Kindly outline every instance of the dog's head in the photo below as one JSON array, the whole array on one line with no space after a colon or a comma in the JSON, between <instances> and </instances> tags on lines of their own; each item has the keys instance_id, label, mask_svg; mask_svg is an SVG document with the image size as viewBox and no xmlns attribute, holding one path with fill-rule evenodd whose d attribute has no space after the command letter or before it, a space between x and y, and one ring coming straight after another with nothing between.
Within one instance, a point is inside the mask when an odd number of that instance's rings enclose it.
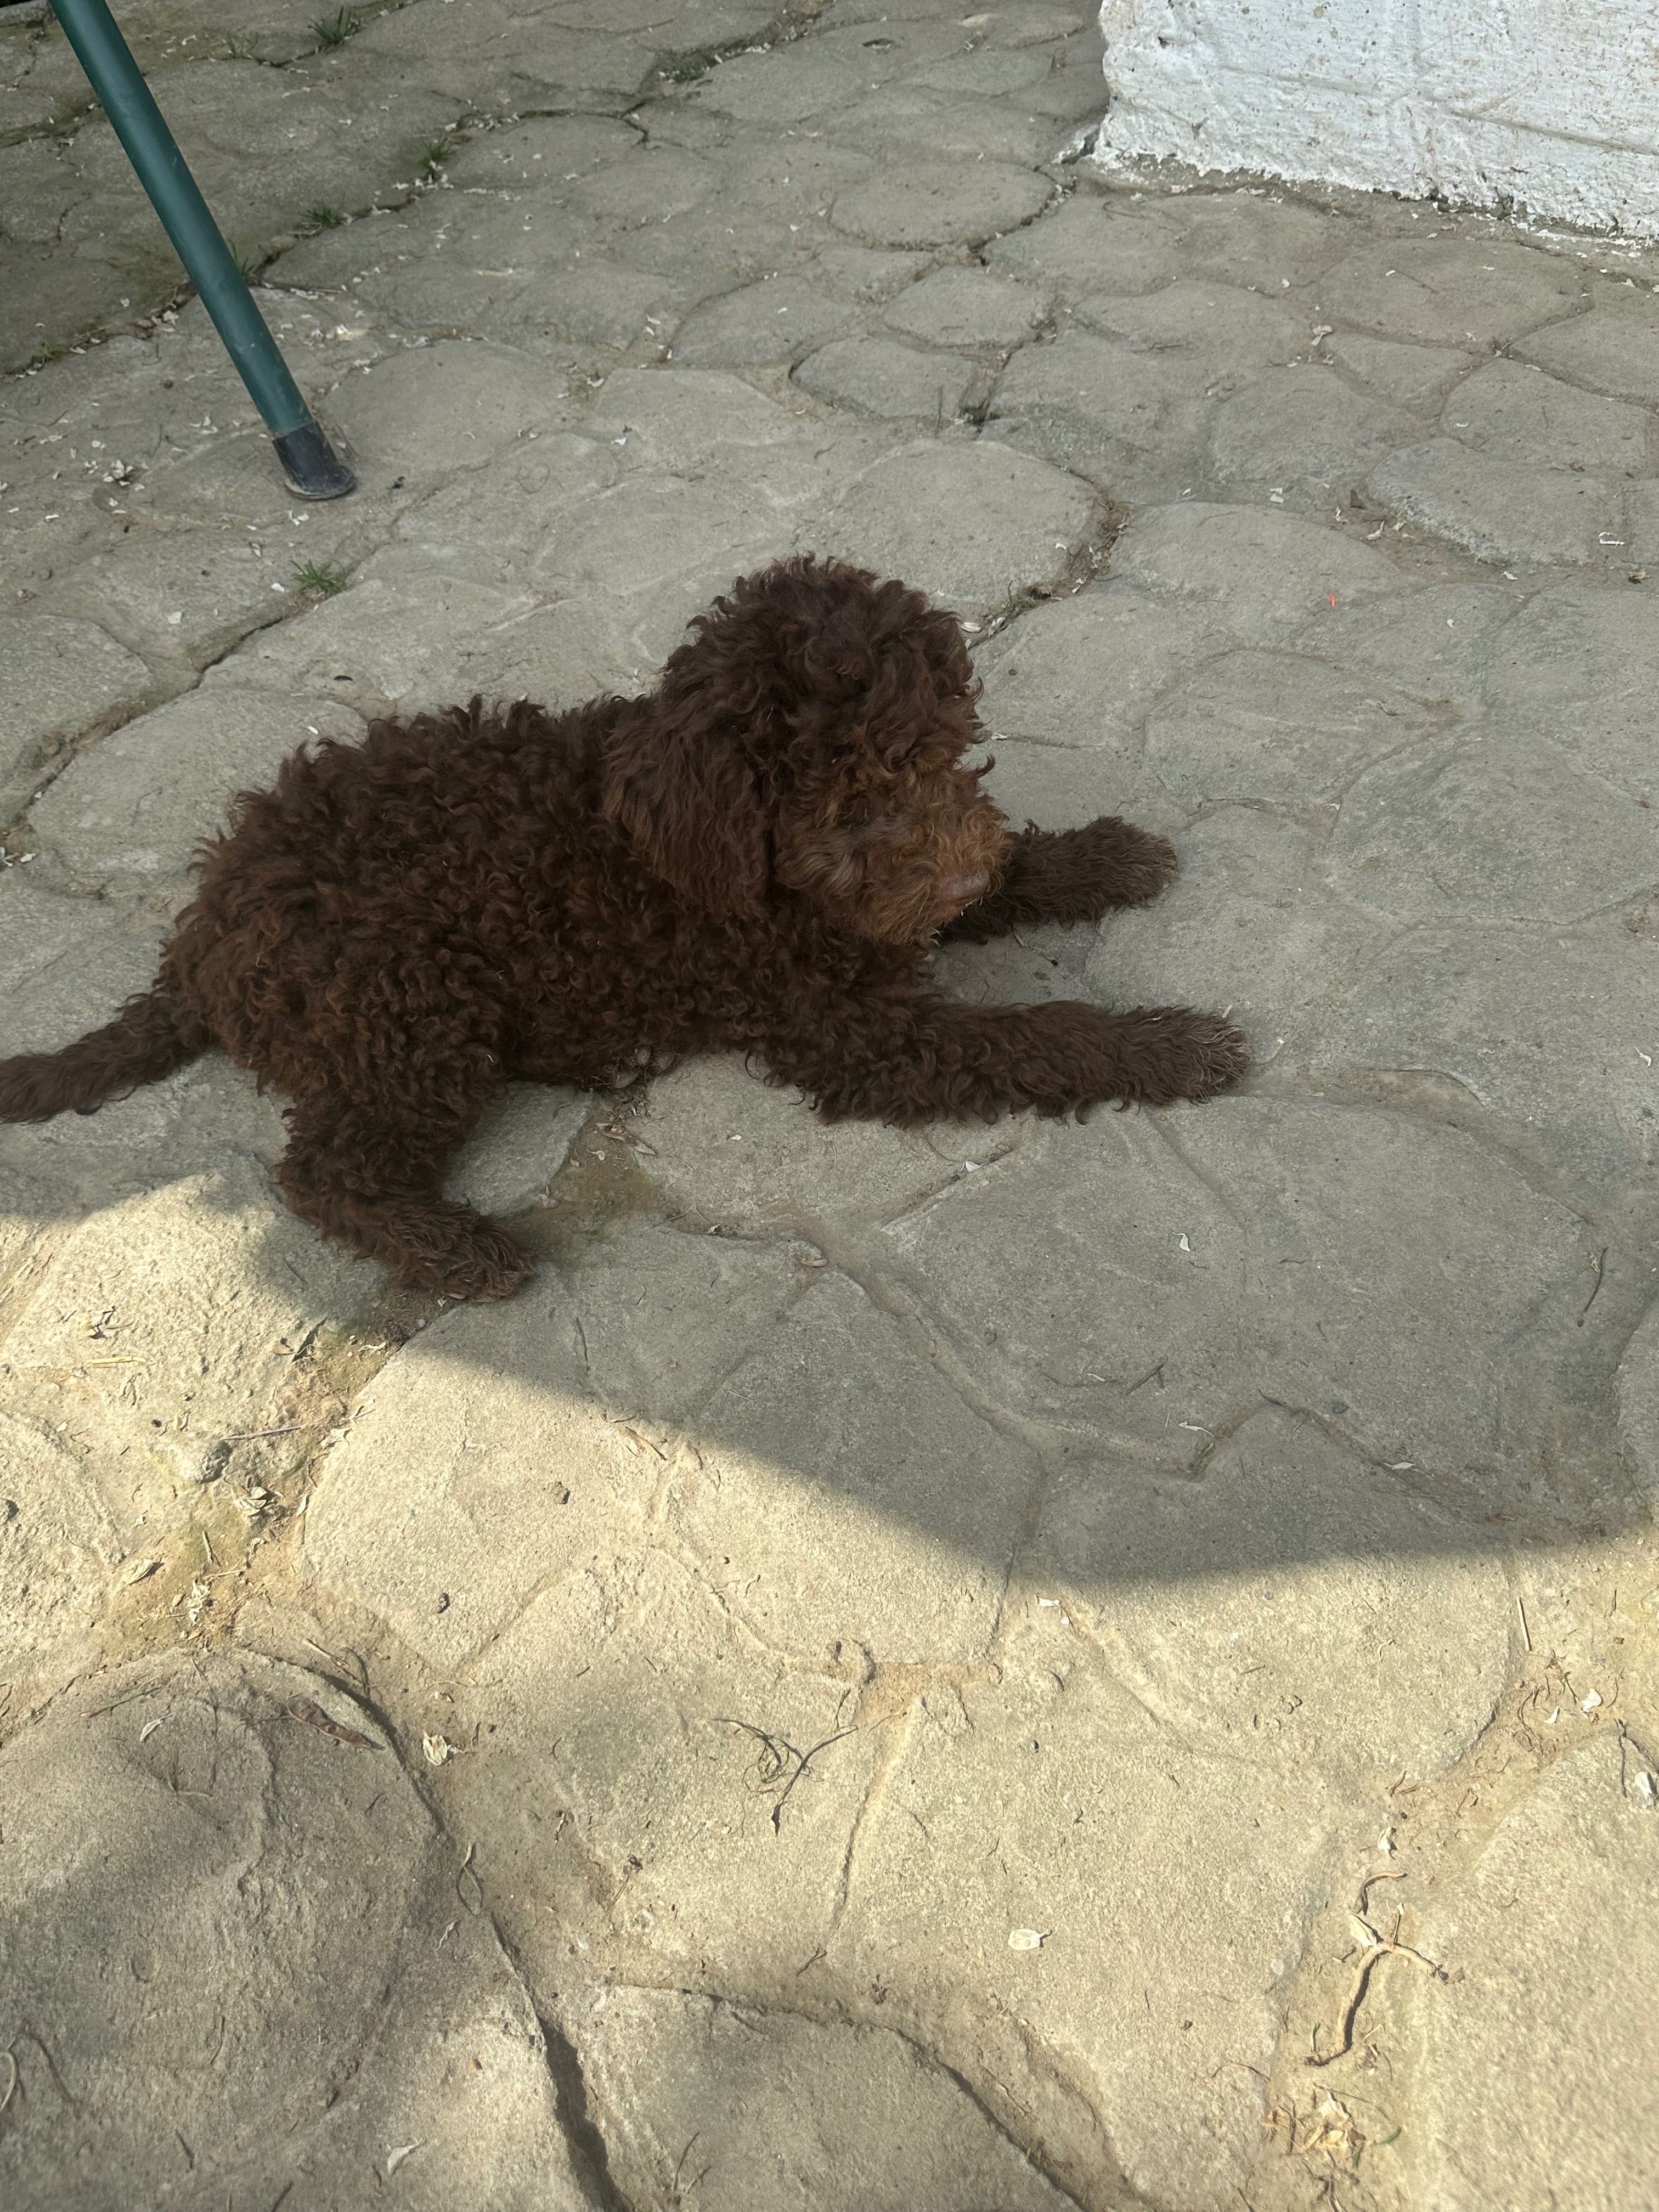
<instances>
[{"instance_id":1,"label":"dog's head","mask_svg":"<svg viewBox=\"0 0 1659 2212\"><path fill-rule=\"evenodd\" d=\"M620 725L608 758L605 811L629 835L641 859L687 901L713 913L758 915L780 896L806 899L838 926L878 942L920 943L994 885L1007 840L1006 822L962 758L977 735L973 672L957 622L902 584L809 556L739 580L668 660L658 693Z\"/></svg>"}]
</instances>

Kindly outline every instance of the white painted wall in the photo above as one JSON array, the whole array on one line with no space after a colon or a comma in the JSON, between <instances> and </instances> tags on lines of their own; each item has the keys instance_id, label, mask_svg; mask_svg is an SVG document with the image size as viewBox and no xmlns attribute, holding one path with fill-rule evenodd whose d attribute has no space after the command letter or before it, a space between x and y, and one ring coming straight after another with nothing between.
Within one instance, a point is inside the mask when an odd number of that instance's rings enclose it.
<instances>
[{"instance_id":1,"label":"white painted wall","mask_svg":"<svg viewBox=\"0 0 1659 2212\"><path fill-rule=\"evenodd\" d=\"M1510 203L1534 218L1659 237L1659 0L1104 0L1101 10L1110 103L1099 143L1100 157L1170 158L1206 170L1255 170L1283 178L1448 197L1480 207Z\"/></svg>"}]
</instances>

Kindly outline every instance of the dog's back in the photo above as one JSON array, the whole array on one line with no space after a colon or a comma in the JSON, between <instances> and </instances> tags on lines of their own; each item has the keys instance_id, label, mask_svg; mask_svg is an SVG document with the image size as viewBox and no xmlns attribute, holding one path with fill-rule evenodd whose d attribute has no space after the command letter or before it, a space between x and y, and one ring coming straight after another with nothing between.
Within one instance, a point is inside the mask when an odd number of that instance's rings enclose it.
<instances>
[{"instance_id":1,"label":"dog's back","mask_svg":"<svg viewBox=\"0 0 1659 2212\"><path fill-rule=\"evenodd\" d=\"M599 811L603 744L626 704L607 698L556 716L526 701L493 710L476 698L465 708L372 724L361 744L330 740L290 755L269 790L240 793L229 808L229 826L198 848L199 891L179 916L153 987L128 1002L112 1023L58 1052L0 1060L0 1121L43 1120L66 1109L89 1111L112 1095L164 1076L216 1043L269 1079L300 1090L320 1029L334 1028L343 1049L362 1010L348 998L368 957L396 974L435 951L452 986L481 985L492 965L488 944L524 944L538 883L592 866L593 847L620 842Z\"/></svg>"}]
</instances>

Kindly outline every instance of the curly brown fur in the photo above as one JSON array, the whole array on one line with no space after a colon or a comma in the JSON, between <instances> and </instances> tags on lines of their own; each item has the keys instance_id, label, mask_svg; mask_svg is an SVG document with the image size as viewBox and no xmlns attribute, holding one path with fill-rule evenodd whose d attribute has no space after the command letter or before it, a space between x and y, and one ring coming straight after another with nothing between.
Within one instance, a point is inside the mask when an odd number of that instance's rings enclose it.
<instances>
[{"instance_id":1,"label":"curly brown fur","mask_svg":"<svg viewBox=\"0 0 1659 2212\"><path fill-rule=\"evenodd\" d=\"M940 933L980 940L1025 922L1084 921L1155 894L1175 865L1166 842L1118 821L1014 836L963 757L977 735L973 674L957 623L901 584L808 558L743 579L696 623L645 700L603 699L555 717L526 702L374 723L360 747L329 742L292 756L268 792L243 793L200 860L201 885L165 950L156 982L107 1027L60 1052L0 1061L0 1120L40 1118L162 1075L215 1043L292 1100L279 1180L295 1211L329 1235L390 1263L401 1282L458 1297L506 1295L529 1269L507 1233L441 1193L445 1168L489 1096L506 1077L603 1086L647 1053L738 1048L810 1094L822 1114L908 1124L1024 1108L1056 1115L1101 1101L1156 1103L1208 1095L1245 1067L1244 1039L1218 1018L1175 1007L1112 1013L1082 1003L970 1009L930 989L927 959Z\"/></svg>"}]
</instances>

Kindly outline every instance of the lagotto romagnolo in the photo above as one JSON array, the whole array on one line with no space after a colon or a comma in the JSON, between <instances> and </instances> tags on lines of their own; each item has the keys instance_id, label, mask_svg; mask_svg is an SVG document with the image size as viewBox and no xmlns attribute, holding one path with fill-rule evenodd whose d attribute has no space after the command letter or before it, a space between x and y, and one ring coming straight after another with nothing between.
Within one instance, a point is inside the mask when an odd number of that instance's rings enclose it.
<instances>
[{"instance_id":1,"label":"lagotto romagnolo","mask_svg":"<svg viewBox=\"0 0 1659 2212\"><path fill-rule=\"evenodd\" d=\"M1247 1066L1245 1039L1221 1017L1173 1006L1114 1012L1079 1002L968 1006L938 994L927 963L940 939L985 939L1026 923L1085 921L1153 896L1176 864L1167 841L1110 817L1071 830L1012 830L963 757L980 738L975 680L958 623L910 588L842 564L804 557L741 580L696 623L650 695L552 714L527 702L376 721L360 746L331 742L295 752L268 792L243 793L199 858L200 891L179 918L154 983L106 1025L62 1050L0 1061L0 1120L37 1120L96 1105L216 1047L290 1099L279 1183L299 1216L391 1268L400 1283L457 1297L507 1295L531 1264L504 1229L441 1194L447 1165L494 1089L507 1078L605 1088L653 1054L740 1049L779 1084L799 1085L823 1115L910 1124L1026 1108L1056 1116L1100 1101L1153 1104L1206 1097Z\"/></svg>"}]
</instances>

